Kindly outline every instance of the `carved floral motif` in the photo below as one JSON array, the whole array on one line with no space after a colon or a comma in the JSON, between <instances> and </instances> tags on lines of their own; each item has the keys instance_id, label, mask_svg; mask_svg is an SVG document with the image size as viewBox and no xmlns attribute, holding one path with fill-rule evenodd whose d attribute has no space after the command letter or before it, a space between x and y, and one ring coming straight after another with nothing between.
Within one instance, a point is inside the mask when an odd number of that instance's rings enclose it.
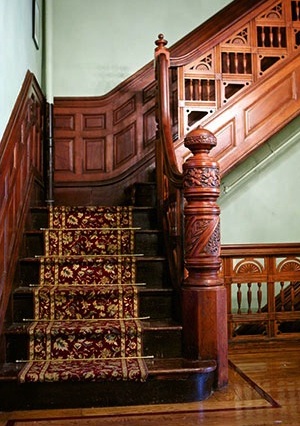
<instances>
[{"instance_id":1,"label":"carved floral motif","mask_svg":"<svg viewBox=\"0 0 300 426\"><path fill-rule=\"evenodd\" d=\"M184 184L185 188L197 186L202 187L220 187L220 182L219 169L207 167L202 168L195 168L187 169L185 175L184 180Z\"/></svg>"}]
</instances>

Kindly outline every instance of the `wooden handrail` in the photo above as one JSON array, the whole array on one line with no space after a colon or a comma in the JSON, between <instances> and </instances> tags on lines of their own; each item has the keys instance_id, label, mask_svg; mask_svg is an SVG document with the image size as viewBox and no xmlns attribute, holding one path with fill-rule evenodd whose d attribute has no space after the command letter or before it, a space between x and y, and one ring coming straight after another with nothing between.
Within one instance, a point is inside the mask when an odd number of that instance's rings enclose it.
<instances>
[{"instance_id":1,"label":"wooden handrail","mask_svg":"<svg viewBox=\"0 0 300 426\"><path fill-rule=\"evenodd\" d=\"M158 85L157 98L158 109L157 110L158 115L157 117L159 125L161 142L164 156L164 168L168 178L177 188L182 188L182 174L178 168L171 130L170 108L169 79L169 62L170 54L168 49L166 48L167 42L164 38L163 34L159 34L158 39L156 42L157 48L155 49L156 65L156 76Z\"/></svg>"}]
</instances>

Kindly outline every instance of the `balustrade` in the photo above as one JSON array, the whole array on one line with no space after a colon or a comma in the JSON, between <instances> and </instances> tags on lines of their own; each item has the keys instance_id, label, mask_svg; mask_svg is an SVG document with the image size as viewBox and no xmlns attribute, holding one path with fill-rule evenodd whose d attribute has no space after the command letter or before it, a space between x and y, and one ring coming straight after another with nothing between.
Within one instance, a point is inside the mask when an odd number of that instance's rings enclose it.
<instances>
[{"instance_id":1,"label":"balustrade","mask_svg":"<svg viewBox=\"0 0 300 426\"><path fill-rule=\"evenodd\" d=\"M266 1L264 7L252 18L241 22L241 28L229 35L225 31L223 39L219 40L213 46L188 62L182 58L182 65L178 67L178 82L179 104L178 112L179 130L179 138L183 138L192 129L205 124L210 115L228 103L235 95L242 93L244 89L258 81L267 72L271 71L275 65L296 55L300 45L300 32L299 1L283 0L279 1ZM174 62L178 63L178 57ZM171 57L171 67L173 62Z\"/></svg>"},{"instance_id":2,"label":"balustrade","mask_svg":"<svg viewBox=\"0 0 300 426\"><path fill-rule=\"evenodd\" d=\"M300 244L266 244L226 246L222 247L222 273L227 290L228 300L228 327L229 341L260 339L274 339L300 337Z\"/></svg>"}]
</instances>

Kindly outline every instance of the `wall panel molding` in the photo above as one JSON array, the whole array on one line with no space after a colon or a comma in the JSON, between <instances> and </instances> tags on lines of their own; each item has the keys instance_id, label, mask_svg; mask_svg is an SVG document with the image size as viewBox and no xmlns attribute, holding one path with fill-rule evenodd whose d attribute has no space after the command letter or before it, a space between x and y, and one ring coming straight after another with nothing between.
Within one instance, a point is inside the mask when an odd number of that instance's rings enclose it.
<instances>
[{"instance_id":1,"label":"wall panel molding","mask_svg":"<svg viewBox=\"0 0 300 426\"><path fill-rule=\"evenodd\" d=\"M3 136L0 147L0 196L1 200L0 209L0 272L0 333L2 329L10 295L13 288L13 282L22 234L28 207L31 200L35 179L43 180L43 146L45 99L33 74L28 71L25 78L19 95L17 99L8 124Z\"/></svg>"}]
</instances>

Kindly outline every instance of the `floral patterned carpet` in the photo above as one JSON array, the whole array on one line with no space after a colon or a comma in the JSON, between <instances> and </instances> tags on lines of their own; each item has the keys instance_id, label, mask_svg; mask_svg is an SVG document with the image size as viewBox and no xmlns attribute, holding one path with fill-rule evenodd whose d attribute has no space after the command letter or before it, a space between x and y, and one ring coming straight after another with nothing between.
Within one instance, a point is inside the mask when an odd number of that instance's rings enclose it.
<instances>
[{"instance_id":1,"label":"floral patterned carpet","mask_svg":"<svg viewBox=\"0 0 300 426\"><path fill-rule=\"evenodd\" d=\"M40 283L34 290L34 320L28 328L29 338L29 357L19 375L19 382L64 381L68 380L75 381L122 380L146 381L147 375L147 368L142 352L142 328L138 313L138 287L135 282L134 230L132 226L132 207L52 207L49 214L49 229L44 230L45 255L39 258L40 264Z\"/></svg>"}]
</instances>

